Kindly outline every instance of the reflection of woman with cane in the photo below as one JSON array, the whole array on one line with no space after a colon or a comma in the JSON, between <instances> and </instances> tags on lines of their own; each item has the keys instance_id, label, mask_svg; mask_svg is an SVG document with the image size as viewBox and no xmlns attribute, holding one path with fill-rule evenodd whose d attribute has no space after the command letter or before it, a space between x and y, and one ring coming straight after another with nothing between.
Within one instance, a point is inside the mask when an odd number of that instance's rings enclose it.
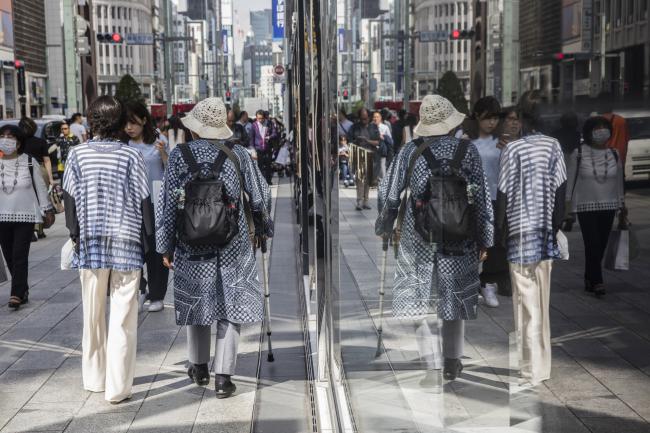
<instances>
[{"instance_id":1,"label":"reflection of woman with cane","mask_svg":"<svg viewBox=\"0 0 650 433\"><path fill-rule=\"evenodd\" d=\"M395 230L399 238L398 258L393 291L393 316L414 322L420 356L426 361L428 373L422 385L427 385L428 376L440 377L435 371L440 369L442 363L437 344L439 338L428 324L427 318L442 319L442 355L444 359L444 377L448 380L455 380L464 368L460 360L463 355L464 335L464 320L474 320L477 314L479 281L478 268L479 258L483 258L485 249L493 243L492 207L480 158L475 146L454 137L455 128L462 123L464 116L456 110L450 102L441 96L425 96L420 109L420 122L414 131L420 138L405 145L395 159L379 187L379 215L375 228L376 234L383 237L391 235L393 231L393 221L398 220ZM444 218L440 227L431 227L421 222L431 217L429 213L423 213L433 208L445 217L453 214L455 208L441 202L443 196L434 187L440 186L440 179L451 179L464 186L462 194L464 203L455 198L454 203L466 206L468 222L455 237L447 236L449 228ZM441 239L431 237L425 238L422 233L428 231L441 230ZM409 197L402 198L403 191L409 189Z\"/></svg>"}]
</instances>

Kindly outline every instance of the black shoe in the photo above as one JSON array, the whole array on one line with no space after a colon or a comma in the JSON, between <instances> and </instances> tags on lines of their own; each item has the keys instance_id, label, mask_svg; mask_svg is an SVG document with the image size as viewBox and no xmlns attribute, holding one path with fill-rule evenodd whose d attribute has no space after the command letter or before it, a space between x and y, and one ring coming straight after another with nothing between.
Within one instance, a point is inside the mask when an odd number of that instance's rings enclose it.
<instances>
[{"instance_id":1,"label":"black shoe","mask_svg":"<svg viewBox=\"0 0 650 433\"><path fill-rule=\"evenodd\" d=\"M39 239L41 239L46 238L46 234L43 232L39 232L41 233L37 233L38 240Z\"/></svg>"},{"instance_id":2,"label":"black shoe","mask_svg":"<svg viewBox=\"0 0 650 433\"><path fill-rule=\"evenodd\" d=\"M462 372L463 366L459 359L453 359L445 358L444 363L443 375L446 380L455 380L460 374Z\"/></svg>"},{"instance_id":3,"label":"black shoe","mask_svg":"<svg viewBox=\"0 0 650 433\"><path fill-rule=\"evenodd\" d=\"M606 291L604 286L601 282L601 284L595 284L592 286L592 290L595 296L598 297L604 296L606 293Z\"/></svg>"},{"instance_id":4,"label":"black shoe","mask_svg":"<svg viewBox=\"0 0 650 433\"><path fill-rule=\"evenodd\" d=\"M358 205L354 208L358 211L362 211L363 210L361 206Z\"/></svg>"},{"instance_id":5,"label":"black shoe","mask_svg":"<svg viewBox=\"0 0 650 433\"><path fill-rule=\"evenodd\" d=\"M33 233L32 235L31 242L36 242L38 241L38 237L37 237L36 233Z\"/></svg>"},{"instance_id":6,"label":"black shoe","mask_svg":"<svg viewBox=\"0 0 650 433\"><path fill-rule=\"evenodd\" d=\"M593 293L594 292L594 288L590 281L586 279L584 281L585 291Z\"/></svg>"},{"instance_id":7,"label":"black shoe","mask_svg":"<svg viewBox=\"0 0 650 433\"><path fill-rule=\"evenodd\" d=\"M236 387L230 379L231 375L225 375L215 374L215 385L216 397L220 399L227 398L231 396L235 391Z\"/></svg>"},{"instance_id":8,"label":"black shoe","mask_svg":"<svg viewBox=\"0 0 650 433\"><path fill-rule=\"evenodd\" d=\"M193 364L191 362L187 372L190 379L200 386L204 386L209 384L210 380L210 376L208 364Z\"/></svg>"}]
</instances>

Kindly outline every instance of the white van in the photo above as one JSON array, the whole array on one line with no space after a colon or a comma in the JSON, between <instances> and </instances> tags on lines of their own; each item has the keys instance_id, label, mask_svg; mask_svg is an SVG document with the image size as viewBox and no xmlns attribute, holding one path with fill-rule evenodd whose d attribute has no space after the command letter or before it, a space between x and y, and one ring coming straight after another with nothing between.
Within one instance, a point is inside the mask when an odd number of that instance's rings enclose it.
<instances>
[{"instance_id":1,"label":"white van","mask_svg":"<svg viewBox=\"0 0 650 433\"><path fill-rule=\"evenodd\" d=\"M625 177L626 181L646 180L650 180L650 111L642 110L644 111L616 112L626 119L630 136L626 161Z\"/></svg>"}]
</instances>

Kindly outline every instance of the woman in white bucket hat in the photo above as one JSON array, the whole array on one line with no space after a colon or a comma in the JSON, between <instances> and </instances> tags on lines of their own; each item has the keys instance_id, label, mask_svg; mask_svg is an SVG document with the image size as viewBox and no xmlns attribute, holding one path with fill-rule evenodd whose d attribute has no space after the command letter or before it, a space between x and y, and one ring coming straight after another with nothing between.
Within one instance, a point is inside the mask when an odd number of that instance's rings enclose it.
<instances>
[{"instance_id":1,"label":"woman in white bucket hat","mask_svg":"<svg viewBox=\"0 0 650 433\"><path fill-rule=\"evenodd\" d=\"M485 250L493 244L493 211L487 184L478 152L473 144L454 137L454 133L465 118L447 99L438 95L428 95L423 99L420 109L420 121L413 131L419 138L405 145L395 159L379 187L378 202L379 216L376 223L376 233L383 237L392 236L397 217L396 232L399 236L397 267L393 290L393 313L396 318L414 320L418 349L429 370L423 384L440 381L439 371L442 365L437 334L436 319L442 319L442 354L444 358L444 378L454 380L462 370L460 359L463 355L464 321L475 319L477 314L479 280L478 263ZM416 229L414 207L431 201L429 188L432 172L429 161L432 155L445 177L451 174L454 158L458 159L458 174L467 183L467 201L471 203L473 226L469 230L474 232L470 239L459 241L444 241L438 244L426 242ZM403 216L398 216L401 200L405 200ZM410 191L409 196L401 197L407 187ZM432 203L438 210L444 205ZM434 319L430 324L426 318Z\"/></svg>"},{"instance_id":2,"label":"woman in white bucket hat","mask_svg":"<svg viewBox=\"0 0 650 433\"><path fill-rule=\"evenodd\" d=\"M215 353L215 387L218 398L228 397L236 390L230 378L234 373L241 324L260 322L263 317L263 291L258 276L253 246L249 237L249 229L241 197L242 187L249 198L257 238L272 237L274 224L270 218L271 204L270 190L257 167L244 147L227 141L234 135L227 125L227 108L219 98L208 98L198 103L182 122L191 132L194 140L187 145L179 144L170 154L156 216L157 251L163 254L166 266L174 268L174 298L177 324L187 326L189 361L188 376L199 385L207 385L209 381L210 339L212 322L218 322ZM185 200L185 187L193 177L188 162L187 147L199 167L201 176L209 176L215 162L221 153L224 145L231 149L238 163L239 173L233 161L226 157L216 176L224 183L225 193L238 211L238 234L225 246L210 245L190 246L177 237L177 211L183 208Z\"/></svg>"}]
</instances>

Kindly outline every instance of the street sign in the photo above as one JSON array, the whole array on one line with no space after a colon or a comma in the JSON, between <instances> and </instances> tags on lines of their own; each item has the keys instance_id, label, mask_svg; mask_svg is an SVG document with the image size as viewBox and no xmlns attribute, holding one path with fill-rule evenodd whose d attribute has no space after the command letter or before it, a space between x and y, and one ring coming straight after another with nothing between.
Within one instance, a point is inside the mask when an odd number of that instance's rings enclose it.
<instances>
[{"instance_id":1,"label":"street sign","mask_svg":"<svg viewBox=\"0 0 650 433\"><path fill-rule=\"evenodd\" d=\"M125 36L125 42L129 45L153 45L154 41L154 37L153 34L147 33L127 33Z\"/></svg>"},{"instance_id":2,"label":"street sign","mask_svg":"<svg viewBox=\"0 0 650 433\"><path fill-rule=\"evenodd\" d=\"M274 67L274 71L275 75L280 76L284 75L285 69L283 65L277 65Z\"/></svg>"},{"instance_id":3,"label":"street sign","mask_svg":"<svg viewBox=\"0 0 650 433\"><path fill-rule=\"evenodd\" d=\"M449 39L449 32L445 31L421 31L418 36L419 38L419 42L424 43L436 42L445 41Z\"/></svg>"}]
</instances>

